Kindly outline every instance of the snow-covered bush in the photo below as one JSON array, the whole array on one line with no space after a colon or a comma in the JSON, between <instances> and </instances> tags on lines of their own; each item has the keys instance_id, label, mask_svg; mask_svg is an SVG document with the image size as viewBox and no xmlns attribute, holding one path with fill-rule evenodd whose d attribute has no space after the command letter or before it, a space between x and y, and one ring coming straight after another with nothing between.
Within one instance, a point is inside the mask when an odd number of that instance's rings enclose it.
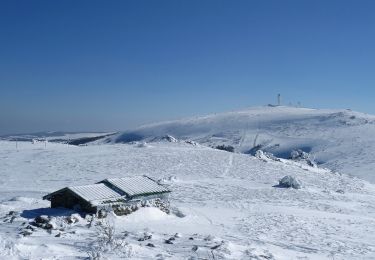
<instances>
[{"instance_id":1,"label":"snow-covered bush","mask_svg":"<svg viewBox=\"0 0 375 260\"><path fill-rule=\"evenodd\" d=\"M257 150L255 154L255 157L262 160L267 161L269 159L264 153L262 150Z\"/></svg>"},{"instance_id":2,"label":"snow-covered bush","mask_svg":"<svg viewBox=\"0 0 375 260\"><path fill-rule=\"evenodd\" d=\"M269 159L275 161L280 161L280 159L276 157L271 153L265 152L261 150L257 150L255 154L255 157L262 160L267 161Z\"/></svg>"},{"instance_id":3,"label":"snow-covered bush","mask_svg":"<svg viewBox=\"0 0 375 260\"><path fill-rule=\"evenodd\" d=\"M308 165L312 167L317 167L317 166L316 162L312 159L311 160L310 154L305 152L300 149L296 150L294 150L291 152L290 159L291 159L295 161L302 161L306 163Z\"/></svg>"},{"instance_id":4,"label":"snow-covered bush","mask_svg":"<svg viewBox=\"0 0 375 260\"><path fill-rule=\"evenodd\" d=\"M300 189L302 185L300 181L295 178L295 177L287 175L288 176L284 176L280 181L279 179L279 187L289 188Z\"/></svg>"},{"instance_id":5,"label":"snow-covered bush","mask_svg":"<svg viewBox=\"0 0 375 260\"><path fill-rule=\"evenodd\" d=\"M309 154L300 149L296 150L294 150L291 152L291 156L289 157L293 160L309 159L307 158L309 158Z\"/></svg>"},{"instance_id":6,"label":"snow-covered bush","mask_svg":"<svg viewBox=\"0 0 375 260\"><path fill-rule=\"evenodd\" d=\"M190 140L186 140L185 143L195 146L196 146L198 145L199 144L194 141Z\"/></svg>"},{"instance_id":7,"label":"snow-covered bush","mask_svg":"<svg viewBox=\"0 0 375 260\"><path fill-rule=\"evenodd\" d=\"M215 147L217 149L226 151L230 152L234 152L234 147L230 145L226 145L222 144L224 145L219 145Z\"/></svg>"},{"instance_id":8,"label":"snow-covered bush","mask_svg":"<svg viewBox=\"0 0 375 260\"><path fill-rule=\"evenodd\" d=\"M178 181L177 177L172 175L171 176L167 176L162 178L158 180L157 179L157 183L162 185L164 184L168 184Z\"/></svg>"},{"instance_id":9,"label":"snow-covered bush","mask_svg":"<svg viewBox=\"0 0 375 260\"><path fill-rule=\"evenodd\" d=\"M162 136L161 140L165 140L166 141L175 143L179 141L174 137L170 135L167 135L163 137Z\"/></svg>"},{"instance_id":10,"label":"snow-covered bush","mask_svg":"<svg viewBox=\"0 0 375 260\"><path fill-rule=\"evenodd\" d=\"M96 234L97 240L90 244L89 248L90 248L87 252L89 259L95 260L100 259L105 255L115 254L123 258L130 258L132 255L132 247L122 238L117 236L115 230L115 226L111 223L110 223L108 219L102 219L96 226L97 230Z\"/></svg>"}]
</instances>

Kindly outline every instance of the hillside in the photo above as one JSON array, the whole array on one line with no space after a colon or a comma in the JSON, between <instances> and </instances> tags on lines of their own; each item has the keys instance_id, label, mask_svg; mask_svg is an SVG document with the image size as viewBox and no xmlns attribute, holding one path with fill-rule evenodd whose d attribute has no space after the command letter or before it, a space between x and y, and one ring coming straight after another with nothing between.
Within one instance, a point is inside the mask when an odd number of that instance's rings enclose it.
<instances>
[{"instance_id":1,"label":"hillside","mask_svg":"<svg viewBox=\"0 0 375 260\"><path fill-rule=\"evenodd\" d=\"M46 147L41 143L20 142L17 151L12 142L0 141L0 219L0 259L85 259L103 234L96 221L93 225L89 217L73 215L77 222L70 223L65 221L74 211L49 209L49 203L41 199L43 195L66 186L88 184L106 178L132 176L146 174L168 186L172 191L171 198L172 214L168 215L154 208L144 208L128 216L117 217L111 216L107 219L115 228L115 241L121 241L123 246L114 249L108 248L101 253L104 259L225 259L346 259L375 259L375 186L365 181L318 168L314 168L287 160L276 161L265 158L260 159L243 154L231 153L202 146L183 143L157 142L148 145L128 144L77 146L52 143ZM49 231L40 228L28 229L29 223L40 214L51 215L56 227ZM277 188L278 180L286 175L293 175L303 184L300 190Z\"/></svg>"},{"instance_id":2,"label":"hillside","mask_svg":"<svg viewBox=\"0 0 375 260\"><path fill-rule=\"evenodd\" d=\"M285 107L276 107L267 106L263 107L257 107L239 111L196 117L147 125L130 131L123 132L106 139L104 143L127 143L136 141L145 142L159 141L163 136L170 135L180 140L191 140L207 146L214 147L223 144L233 146L236 152L248 154L256 152L254 147L273 153L276 157L289 158L293 150L300 149L308 153L320 166L375 182L375 175L373 171L375 164L373 157L375 150L375 116L365 114L348 110L328 110Z\"/></svg>"}]
</instances>

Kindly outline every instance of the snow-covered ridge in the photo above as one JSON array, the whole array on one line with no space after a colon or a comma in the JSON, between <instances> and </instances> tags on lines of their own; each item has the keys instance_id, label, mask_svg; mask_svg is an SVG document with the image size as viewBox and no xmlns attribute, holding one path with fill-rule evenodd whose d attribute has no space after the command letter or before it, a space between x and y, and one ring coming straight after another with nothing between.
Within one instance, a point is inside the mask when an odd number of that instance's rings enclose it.
<instances>
[{"instance_id":1,"label":"snow-covered ridge","mask_svg":"<svg viewBox=\"0 0 375 260\"><path fill-rule=\"evenodd\" d=\"M0 140L19 141L29 141L36 140L43 141L45 140L53 142L66 142L71 140L75 140L83 138L86 138L105 137L115 133L112 132L36 132L38 133L16 134L12 134L4 135L0 136Z\"/></svg>"},{"instance_id":2,"label":"snow-covered ridge","mask_svg":"<svg viewBox=\"0 0 375 260\"><path fill-rule=\"evenodd\" d=\"M104 140L107 143L127 143L136 141L149 142L164 136L169 135L179 140L191 140L201 144L213 147L220 145L228 145L233 146L236 152L245 153L254 153L254 146L282 158L288 158L293 150L300 149L311 154L318 163L325 167L338 171L363 178L375 183L375 175L372 171L375 167L375 161L372 156L375 151L375 116L349 110L313 109L280 106L276 107L266 106L251 108L244 110L183 119L146 125L135 129L117 134Z\"/></svg>"}]
</instances>

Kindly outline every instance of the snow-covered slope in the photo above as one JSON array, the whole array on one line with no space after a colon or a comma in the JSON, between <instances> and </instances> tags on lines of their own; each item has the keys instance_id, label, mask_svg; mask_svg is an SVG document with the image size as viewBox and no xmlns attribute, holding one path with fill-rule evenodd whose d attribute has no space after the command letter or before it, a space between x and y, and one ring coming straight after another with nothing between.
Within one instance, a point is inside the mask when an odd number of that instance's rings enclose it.
<instances>
[{"instance_id":1,"label":"snow-covered slope","mask_svg":"<svg viewBox=\"0 0 375 260\"><path fill-rule=\"evenodd\" d=\"M105 140L105 142L126 143L126 142L159 140L161 136L170 135L181 140L192 140L202 144L214 147L222 144L234 146L235 150L242 153L253 153L256 147L272 153L278 157L288 158L292 150L301 149L312 154L316 161L323 166L334 170L363 178L375 183L375 174L373 170L375 166L374 156L375 152L375 116L369 115L348 110L323 110L288 107L273 107L267 106L247 109L247 110L197 117L143 126L137 129L121 133Z\"/></svg>"},{"instance_id":2,"label":"snow-covered slope","mask_svg":"<svg viewBox=\"0 0 375 260\"><path fill-rule=\"evenodd\" d=\"M68 224L65 220L73 211L48 209L49 203L40 199L43 195L66 186L87 184L107 178L132 176L146 174L155 179L160 179L173 191L170 198L174 213L168 215L154 208L144 208L128 216L108 218L115 228L115 243L121 242L120 248L107 243L103 251L103 257L115 259L128 257L132 259L295 259L375 259L375 186L365 181L319 168L314 168L287 160L276 161L212 149L204 146L169 142L159 142L141 146L134 144L97 145L80 147L55 143L47 145L20 142L17 151L12 142L0 141L0 259L85 259L100 241L104 233L102 227L90 222L90 218L75 217L78 222ZM27 224L40 214L52 215L56 228L49 231L37 228L31 232ZM274 187L284 175L293 175L303 184L299 190ZM302 111L304 119L308 111Z\"/></svg>"},{"instance_id":3,"label":"snow-covered slope","mask_svg":"<svg viewBox=\"0 0 375 260\"><path fill-rule=\"evenodd\" d=\"M37 133L20 134L16 134L4 135L0 136L0 140L17 141L15 140L22 141L44 141L46 140L52 142L60 142L64 143L69 141L87 138L106 137L114 133L112 132L39 132Z\"/></svg>"}]
</instances>

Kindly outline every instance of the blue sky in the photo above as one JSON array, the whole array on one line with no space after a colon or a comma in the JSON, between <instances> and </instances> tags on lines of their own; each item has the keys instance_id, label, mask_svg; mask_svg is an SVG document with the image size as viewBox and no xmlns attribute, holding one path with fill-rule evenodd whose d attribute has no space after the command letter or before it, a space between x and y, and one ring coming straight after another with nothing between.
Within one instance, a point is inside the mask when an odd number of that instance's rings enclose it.
<instances>
[{"instance_id":1,"label":"blue sky","mask_svg":"<svg viewBox=\"0 0 375 260\"><path fill-rule=\"evenodd\" d=\"M321 108L349 108L375 114L375 1L318 0L274 1L269 0L245 1L196 0L166 1L143 0L125 1L31 1L5 0L0 2L0 134L52 130L74 131L87 130L122 130L144 123L193 115L232 110L275 102L277 93L282 93L284 104L301 102L303 106Z\"/></svg>"}]
</instances>

